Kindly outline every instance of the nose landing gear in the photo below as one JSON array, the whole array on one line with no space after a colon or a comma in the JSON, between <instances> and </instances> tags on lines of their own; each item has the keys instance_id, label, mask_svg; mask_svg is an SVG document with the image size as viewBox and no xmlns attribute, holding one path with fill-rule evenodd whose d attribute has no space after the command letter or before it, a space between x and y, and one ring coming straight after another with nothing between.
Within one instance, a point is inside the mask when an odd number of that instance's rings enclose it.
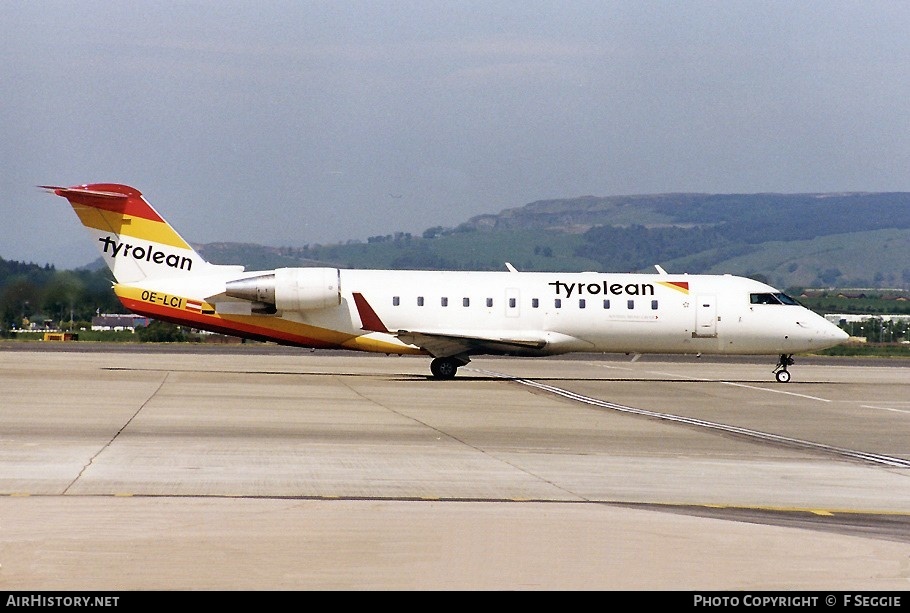
<instances>
[{"instance_id":1,"label":"nose landing gear","mask_svg":"<svg viewBox=\"0 0 910 613\"><path fill-rule=\"evenodd\" d=\"M773 371L778 382L785 383L790 381L791 376L786 367L793 365L794 361L791 354L781 354L775 369Z\"/></svg>"}]
</instances>

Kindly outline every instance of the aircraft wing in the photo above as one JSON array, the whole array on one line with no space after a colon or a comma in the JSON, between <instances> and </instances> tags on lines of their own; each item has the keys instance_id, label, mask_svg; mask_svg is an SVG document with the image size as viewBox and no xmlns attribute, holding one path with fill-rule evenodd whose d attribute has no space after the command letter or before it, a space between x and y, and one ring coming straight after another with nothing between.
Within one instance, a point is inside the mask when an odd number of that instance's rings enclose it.
<instances>
[{"instance_id":1,"label":"aircraft wing","mask_svg":"<svg viewBox=\"0 0 910 613\"><path fill-rule=\"evenodd\" d=\"M482 350L495 353L507 353L512 351L542 349L548 342L541 334L518 334L510 333L503 335L457 332L445 330L389 330L361 293L355 292L353 297L362 322L362 329L370 331L392 334L405 343L417 346L435 357L446 357L464 354L476 353Z\"/></svg>"},{"instance_id":2,"label":"aircraft wing","mask_svg":"<svg viewBox=\"0 0 910 613\"><path fill-rule=\"evenodd\" d=\"M534 349L541 349L548 343L542 338L528 338L493 336L479 336L459 334L441 331L419 331L400 330L392 333L399 339L406 343L420 347L434 357L448 357L468 353L476 353L480 351L494 353L507 353L512 351Z\"/></svg>"}]
</instances>

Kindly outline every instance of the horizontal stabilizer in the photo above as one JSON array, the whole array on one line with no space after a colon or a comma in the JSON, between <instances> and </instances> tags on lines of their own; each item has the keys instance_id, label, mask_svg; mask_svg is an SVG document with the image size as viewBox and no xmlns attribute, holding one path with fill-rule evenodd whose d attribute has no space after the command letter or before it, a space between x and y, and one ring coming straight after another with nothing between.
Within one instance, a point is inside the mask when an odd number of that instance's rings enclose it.
<instances>
[{"instance_id":1,"label":"horizontal stabilizer","mask_svg":"<svg viewBox=\"0 0 910 613\"><path fill-rule=\"evenodd\" d=\"M66 198L74 207L81 206L113 212L158 222L164 221L158 214L142 197L142 193L138 190L129 186L117 184L93 184L69 187L51 186L37 186L56 195Z\"/></svg>"},{"instance_id":2,"label":"horizontal stabilizer","mask_svg":"<svg viewBox=\"0 0 910 613\"><path fill-rule=\"evenodd\" d=\"M120 199L125 199L131 196L138 196L142 194L138 191L133 189L117 191L110 191L98 189L91 189L87 186L79 187L48 186L43 185L37 187L47 190L56 195L77 200L92 197Z\"/></svg>"}]
</instances>

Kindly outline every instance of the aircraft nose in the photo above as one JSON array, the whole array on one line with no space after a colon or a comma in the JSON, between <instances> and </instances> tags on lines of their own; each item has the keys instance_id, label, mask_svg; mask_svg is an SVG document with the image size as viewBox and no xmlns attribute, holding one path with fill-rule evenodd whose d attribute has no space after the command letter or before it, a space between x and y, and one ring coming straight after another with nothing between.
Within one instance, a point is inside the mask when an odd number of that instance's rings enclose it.
<instances>
[{"instance_id":1,"label":"aircraft nose","mask_svg":"<svg viewBox=\"0 0 910 613\"><path fill-rule=\"evenodd\" d=\"M849 338L848 334L838 326L831 322L817 315L815 319L809 320L798 321L797 325L803 329L804 339L810 346L816 349L821 349L835 346L844 342Z\"/></svg>"},{"instance_id":2,"label":"aircraft nose","mask_svg":"<svg viewBox=\"0 0 910 613\"><path fill-rule=\"evenodd\" d=\"M849 338L849 334L833 323L825 320L823 324L818 331L818 338L830 346L831 346L845 342Z\"/></svg>"}]
</instances>

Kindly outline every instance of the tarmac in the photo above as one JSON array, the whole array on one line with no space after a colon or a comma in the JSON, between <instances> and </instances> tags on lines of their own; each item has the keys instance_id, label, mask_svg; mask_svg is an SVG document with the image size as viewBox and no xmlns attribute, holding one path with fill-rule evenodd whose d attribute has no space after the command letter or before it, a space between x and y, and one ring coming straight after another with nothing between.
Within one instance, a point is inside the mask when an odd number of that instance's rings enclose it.
<instances>
[{"instance_id":1,"label":"tarmac","mask_svg":"<svg viewBox=\"0 0 910 613\"><path fill-rule=\"evenodd\" d=\"M455 590L905 591L910 583L910 360L858 360L798 357L790 384L773 381L774 359L599 355L538 359L477 358L447 382L430 379L428 358L309 351L279 347L127 346L70 343L0 343L0 591L124 591Z\"/></svg>"}]
</instances>

